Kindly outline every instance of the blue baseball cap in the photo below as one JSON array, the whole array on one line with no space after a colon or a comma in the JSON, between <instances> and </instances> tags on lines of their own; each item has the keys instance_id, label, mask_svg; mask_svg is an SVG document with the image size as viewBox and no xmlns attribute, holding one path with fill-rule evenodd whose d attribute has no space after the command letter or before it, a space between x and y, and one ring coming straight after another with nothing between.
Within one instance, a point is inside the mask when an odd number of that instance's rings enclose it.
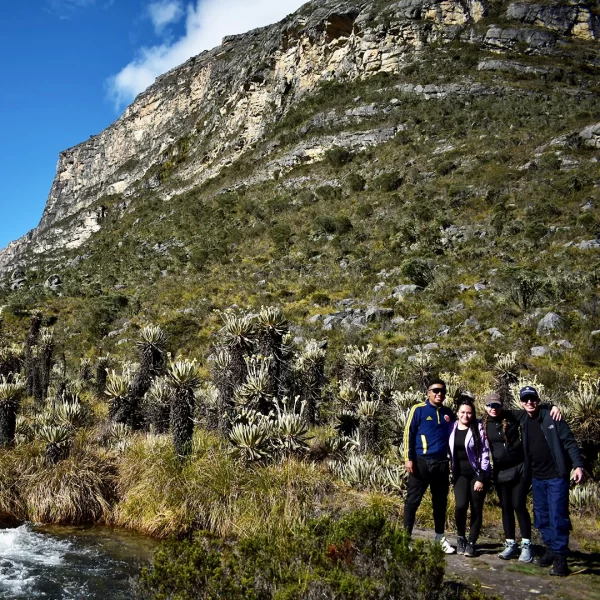
<instances>
[{"instance_id":1,"label":"blue baseball cap","mask_svg":"<svg viewBox=\"0 0 600 600\"><path fill-rule=\"evenodd\" d=\"M530 386L526 386L520 389L519 395L521 400L526 399L524 398L530 397L539 398L538 392L537 391L534 387Z\"/></svg>"}]
</instances>

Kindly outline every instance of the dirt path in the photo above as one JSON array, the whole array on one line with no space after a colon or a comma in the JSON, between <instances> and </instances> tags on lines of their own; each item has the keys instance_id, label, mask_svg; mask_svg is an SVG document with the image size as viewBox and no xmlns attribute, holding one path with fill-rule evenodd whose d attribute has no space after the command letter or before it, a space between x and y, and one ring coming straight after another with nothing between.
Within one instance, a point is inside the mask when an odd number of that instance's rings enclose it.
<instances>
[{"instance_id":1,"label":"dirt path","mask_svg":"<svg viewBox=\"0 0 600 600\"><path fill-rule=\"evenodd\" d=\"M479 583L483 592L489 596L496 595L505 600L600 600L600 554L583 552L576 542L571 543L572 552L569 561L572 572L567 578L550 577L548 568L544 569L530 564L521 563L516 560L502 561L496 556L503 546L499 543L488 539L482 539L477 547L478 557L470 558L455 554L447 556L446 578L454 583L471 587ZM431 538L431 532L415 529L413 533L414 537ZM450 540L454 545L455 539L449 535Z\"/></svg>"}]
</instances>

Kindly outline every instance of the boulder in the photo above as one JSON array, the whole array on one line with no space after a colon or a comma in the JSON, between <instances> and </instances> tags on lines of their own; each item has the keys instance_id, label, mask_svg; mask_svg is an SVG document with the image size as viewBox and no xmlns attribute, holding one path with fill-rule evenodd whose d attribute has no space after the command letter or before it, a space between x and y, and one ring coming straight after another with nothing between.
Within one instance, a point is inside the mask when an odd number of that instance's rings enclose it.
<instances>
[{"instance_id":1,"label":"boulder","mask_svg":"<svg viewBox=\"0 0 600 600\"><path fill-rule=\"evenodd\" d=\"M562 318L557 314L552 312L548 312L538 323L537 328L537 335L548 335L554 332L559 329L562 323Z\"/></svg>"},{"instance_id":2,"label":"boulder","mask_svg":"<svg viewBox=\"0 0 600 600\"><path fill-rule=\"evenodd\" d=\"M419 290L419 286L412 284L405 284L394 287L392 291L392 296L397 299L402 299L407 296L416 294Z\"/></svg>"},{"instance_id":3,"label":"boulder","mask_svg":"<svg viewBox=\"0 0 600 600\"><path fill-rule=\"evenodd\" d=\"M576 246L581 250L588 250L599 249L600 247L600 241L596 239L592 240L586 240L581 242Z\"/></svg>"},{"instance_id":4,"label":"boulder","mask_svg":"<svg viewBox=\"0 0 600 600\"><path fill-rule=\"evenodd\" d=\"M364 315L349 315L340 321L340 325L343 329L347 330L363 328L366 324L366 320Z\"/></svg>"},{"instance_id":5,"label":"boulder","mask_svg":"<svg viewBox=\"0 0 600 600\"><path fill-rule=\"evenodd\" d=\"M504 335L500 332L498 328L494 327L486 330L492 340L495 340L504 338Z\"/></svg>"},{"instance_id":6,"label":"boulder","mask_svg":"<svg viewBox=\"0 0 600 600\"><path fill-rule=\"evenodd\" d=\"M44 287L48 288L53 289L61 285L62 281L59 275L55 274L49 276L46 280L44 284Z\"/></svg>"},{"instance_id":7,"label":"boulder","mask_svg":"<svg viewBox=\"0 0 600 600\"><path fill-rule=\"evenodd\" d=\"M355 299L353 298L346 298L337 302L337 305L341 307L348 306L350 306L355 303Z\"/></svg>"},{"instance_id":8,"label":"boulder","mask_svg":"<svg viewBox=\"0 0 600 600\"><path fill-rule=\"evenodd\" d=\"M13 291L19 290L19 289L23 288L26 282L26 278L22 278L20 279L16 279L11 282L10 289Z\"/></svg>"},{"instance_id":9,"label":"boulder","mask_svg":"<svg viewBox=\"0 0 600 600\"><path fill-rule=\"evenodd\" d=\"M478 330L482 327L481 326L479 322L475 317L472 316L470 317L464 321L463 325L467 327L473 328Z\"/></svg>"},{"instance_id":10,"label":"boulder","mask_svg":"<svg viewBox=\"0 0 600 600\"><path fill-rule=\"evenodd\" d=\"M578 134L580 138L584 144L591 147L600 148L600 123L596 123L587 127Z\"/></svg>"},{"instance_id":11,"label":"boulder","mask_svg":"<svg viewBox=\"0 0 600 600\"><path fill-rule=\"evenodd\" d=\"M561 348L567 350L569 350L573 348L573 344L571 344L568 340L562 339L561 340L557 340L552 342L551 345L555 347Z\"/></svg>"},{"instance_id":12,"label":"boulder","mask_svg":"<svg viewBox=\"0 0 600 600\"><path fill-rule=\"evenodd\" d=\"M531 348L530 349L531 355L534 357L542 357L548 354L549 350L549 348L545 346L536 346Z\"/></svg>"},{"instance_id":13,"label":"boulder","mask_svg":"<svg viewBox=\"0 0 600 600\"><path fill-rule=\"evenodd\" d=\"M323 330L332 330L337 329L340 325L342 321L346 316L345 313L333 313L328 315L323 318Z\"/></svg>"},{"instance_id":14,"label":"boulder","mask_svg":"<svg viewBox=\"0 0 600 600\"><path fill-rule=\"evenodd\" d=\"M475 350L471 350L464 353L463 353L459 360L460 364L466 364L472 361L478 357L478 352Z\"/></svg>"},{"instance_id":15,"label":"boulder","mask_svg":"<svg viewBox=\"0 0 600 600\"><path fill-rule=\"evenodd\" d=\"M394 313L393 309L374 306L367 309L365 316L366 322L376 322L385 321L389 320L393 318Z\"/></svg>"}]
</instances>

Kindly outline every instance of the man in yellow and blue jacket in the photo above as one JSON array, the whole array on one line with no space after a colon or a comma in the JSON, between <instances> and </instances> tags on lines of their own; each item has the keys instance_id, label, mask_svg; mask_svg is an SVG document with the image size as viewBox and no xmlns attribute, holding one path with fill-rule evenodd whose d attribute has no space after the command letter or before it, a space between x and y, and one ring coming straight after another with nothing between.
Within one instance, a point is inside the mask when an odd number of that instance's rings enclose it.
<instances>
[{"instance_id":1,"label":"man in yellow and blue jacket","mask_svg":"<svg viewBox=\"0 0 600 600\"><path fill-rule=\"evenodd\" d=\"M429 383L426 401L413 406L410 411L404 434L405 467L409 475L407 487L407 494L404 507L404 528L411 535L417 510L428 487L431 491L436 539L441 545L445 553L450 554L456 552L444 535L449 484L449 436L455 417L453 411L443 405L446 393L446 385L442 379L434 379Z\"/></svg>"}]
</instances>

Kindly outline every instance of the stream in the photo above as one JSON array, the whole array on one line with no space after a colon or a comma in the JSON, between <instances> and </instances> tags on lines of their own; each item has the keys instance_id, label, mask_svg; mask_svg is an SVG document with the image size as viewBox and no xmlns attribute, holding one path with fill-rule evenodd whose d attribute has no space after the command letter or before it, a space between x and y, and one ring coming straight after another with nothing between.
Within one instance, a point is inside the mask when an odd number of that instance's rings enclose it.
<instances>
[{"instance_id":1,"label":"stream","mask_svg":"<svg viewBox=\"0 0 600 600\"><path fill-rule=\"evenodd\" d=\"M149 564L156 541L142 536L118 530L98 527L91 528L63 527L35 527L28 523L15 528L0 529L0 599L19 599L23 598L107 600L130 599L132 595L129 578L139 573L140 567Z\"/></svg>"}]
</instances>

